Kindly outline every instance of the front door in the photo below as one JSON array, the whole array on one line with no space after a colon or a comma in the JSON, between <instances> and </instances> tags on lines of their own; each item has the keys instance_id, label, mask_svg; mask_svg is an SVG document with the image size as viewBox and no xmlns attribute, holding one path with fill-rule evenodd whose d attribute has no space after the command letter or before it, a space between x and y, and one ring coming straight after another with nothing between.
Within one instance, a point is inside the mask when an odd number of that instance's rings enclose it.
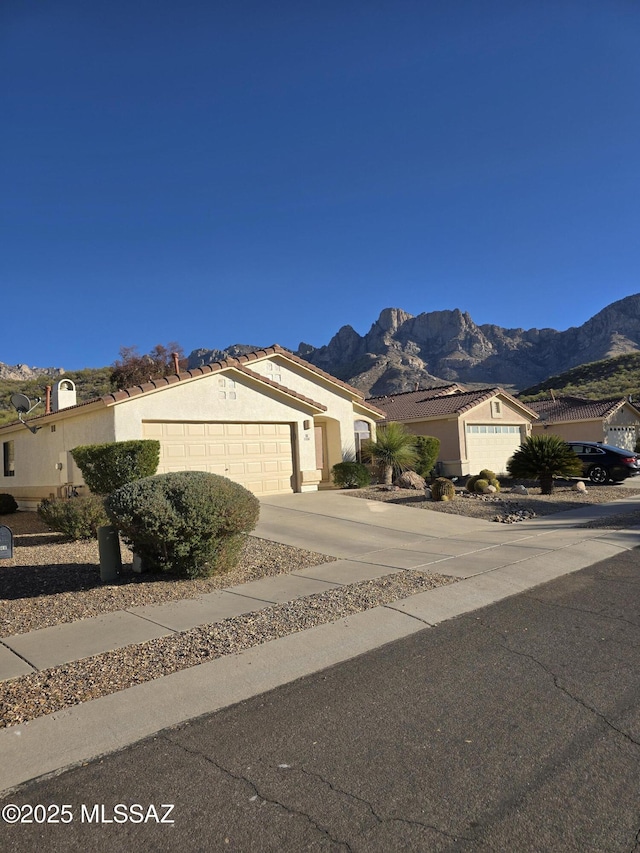
<instances>
[{"instance_id":1,"label":"front door","mask_svg":"<svg viewBox=\"0 0 640 853\"><path fill-rule=\"evenodd\" d=\"M318 424L314 426L316 462L316 468L322 471L321 483L328 483L330 479L328 463L326 428L325 424Z\"/></svg>"}]
</instances>

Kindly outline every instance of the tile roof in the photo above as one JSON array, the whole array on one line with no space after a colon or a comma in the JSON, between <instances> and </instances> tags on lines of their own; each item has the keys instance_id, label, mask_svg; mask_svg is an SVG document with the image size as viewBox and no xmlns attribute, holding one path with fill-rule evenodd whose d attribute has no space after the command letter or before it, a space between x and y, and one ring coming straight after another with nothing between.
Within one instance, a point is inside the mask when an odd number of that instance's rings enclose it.
<instances>
[{"instance_id":1,"label":"tile roof","mask_svg":"<svg viewBox=\"0 0 640 853\"><path fill-rule=\"evenodd\" d=\"M579 421L593 419L607 418L616 412L620 407L629 402L626 398L616 398L600 400L591 400L569 396L564 396L553 399L543 400L528 403L527 406L538 414L540 419L544 421Z\"/></svg>"},{"instance_id":2,"label":"tile roof","mask_svg":"<svg viewBox=\"0 0 640 853\"><path fill-rule=\"evenodd\" d=\"M271 355L280 355L338 386L342 387L354 397L359 405L384 416L382 409L364 400L364 395L359 390L304 360L279 345L275 345L237 357L222 360L190 370L152 380L146 383L106 394L101 397L91 399L49 414L42 414L29 419L30 421L72 412L78 409L99 403L108 406L185 381L231 368L265 384L317 408L321 411L327 411L327 406L303 395L252 370L247 365Z\"/></svg>"},{"instance_id":3,"label":"tile roof","mask_svg":"<svg viewBox=\"0 0 640 853\"><path fill-rule=\"evenodd\" d=\"M443 417L462 414L467 411L499 394L520 409L529 409L525 405L514 398L498 386L484 389L448 392L444 389L431 389L424 391L408 392L383 398L375 398L377 403L385 412L387 421L401 421Z\"/></svg>"}]
</instances>

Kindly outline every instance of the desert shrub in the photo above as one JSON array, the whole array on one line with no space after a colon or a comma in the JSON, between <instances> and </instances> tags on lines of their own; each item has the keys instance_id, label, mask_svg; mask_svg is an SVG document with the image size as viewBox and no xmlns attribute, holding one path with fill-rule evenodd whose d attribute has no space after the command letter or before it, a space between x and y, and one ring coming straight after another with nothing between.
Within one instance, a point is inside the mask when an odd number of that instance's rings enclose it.
<instances>
[{"instance_id":1,"label":"desert shrub","mask_svg":"<svg viewBox=\"0 0 640 853\"><path fill-rule=\"evenodd\" d=\"M489 485L494 486L497 492L500 490L500 483L495 474L495 473L487 469L483 469L479 475L472 476L467 481L466 486L467 492L481 494L485 492Z\"/></svg>"},{"instance_id":2,"label":"desert shrub","mask_svg":"<svg viewBox=\"0 0 640 853\"><path fill-rule=\"evenodd\" d=\"M87 495L70 498L55 498L42 500L37 509L37 513L47 526L73 540L89 539L97 537L97 528L108 523L102 499L95 495Z\"/></svg>"},{"instance_id":3,"label":"desert shrub","mask_svg":"<svg viewBox=\"0 0 640 853\"><path fill-rule=\"evenodd\" d=\"M444 477L440 477L435 479L431 486L432 498L434 501L450 500L455 497L455 487L452 481Z\"/></svg>"},{"instance_id":4,"label":"desert shrub","mask_svg":"<svg viewBox=\"0 0 640 853\"><path fill-rule=\"evenodd\" d=\"M479 479L479 475L476 475L469 478L466 483L465 487L467 491L471 493L475 493L475 485L478 479Z\"/></svg>"},{"instance_id":5,"label":"desert shrub","mask_svg":"<svg viewBox=\"0 0 640 853\"><path fill-rule=\"evenodd\" d=\"M18 510L18 505L13 495L6 493L0 493L0 515L11 514Z\"/></svg>"},{"instance_id":6,"label":"desert shrub","mask_svg":"<svg viewBox=\"0 0 640 853\"><path fill-rule=\"evenodd\" d=\"M223 477L206 472L184 471L151 476L123 486L107 497L105 504L108 515L127 543L142 560L145 569L166 571L191 578L209 576L227 571L235 566L247 533L254 529L259 516L259 503L256 497L242 486Z\"/></svg>"},{"instance_id":7,"label":"desert shrub","mask_svg":"<svg viewBox=\"0 0 640 853\"><path fill-rule=\"evenodd\" d=\"M440 439L430 436L416 436L415 440L416 452L417 456L415 466L416 472L426 479L431 473L439 456L440 448Z\"/></svg>"},{"instance_id":8,"label":"desert shrub","mask_svg":"<svg viewBox=\"0 0 640 853\"><path fill-rule=\"evenodd\" d=\"M160 444L158 440L144 439L79 446L71 451L74 460L80 469L85 483L93 494L105 495L126 484L155 474L159 463Z\"/></svg>"},{"instance_id":9,"label":"desert shrub","mask_svg":"<svg viewBox=\"0 0 640 853\"><path fill-rule=\"evenodd\" d=\"M332 471L332 475L333 481L336 486L341 488L364 487L369 485L371 481L371 476L369 471L364 464L354 461L344 461L333 466Z\"/></svg>"}]
</instances>

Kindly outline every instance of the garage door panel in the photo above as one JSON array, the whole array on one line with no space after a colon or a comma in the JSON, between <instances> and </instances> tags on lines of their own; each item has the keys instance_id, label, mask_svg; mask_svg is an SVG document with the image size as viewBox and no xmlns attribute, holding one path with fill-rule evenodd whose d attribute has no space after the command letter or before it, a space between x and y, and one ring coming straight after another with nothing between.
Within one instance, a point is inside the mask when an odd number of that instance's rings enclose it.
<instances>
[{"instance_id":1,"label":"garage door panel","mask_svg":"<svg viewBox=\"0 0 640 853\"><path fill-rule=\"evenodd\" d=\"M160 439L161 448L159 473L186 470L203 470L232 479L257 494L290 493L293 489L293 461L290 424L242 423L198 423L151 422L143 424L144 436Z\"/></svg>"},{"instance_id":2,"label":"garage door panel","mask_svg":"<svg viewBox=\"0 0 640 853\"><path fill-rule=\"evenodd\" d=\"M467 458L471 472L476 474L483 468L488 468L498 474L506 471L506 462L520 446L522 440L519 426L512 425L467 425L466 427Z\"/></svg>"}]
</instances>

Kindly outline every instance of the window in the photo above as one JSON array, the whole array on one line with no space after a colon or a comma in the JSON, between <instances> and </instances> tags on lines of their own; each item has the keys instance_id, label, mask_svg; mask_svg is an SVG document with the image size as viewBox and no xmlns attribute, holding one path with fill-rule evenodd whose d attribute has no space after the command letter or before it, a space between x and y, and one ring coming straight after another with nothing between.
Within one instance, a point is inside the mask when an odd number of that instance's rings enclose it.
<instances>
[{"instance_id":1,"label":"window","mask_svg":"<svg viewBox=\"0 0 640 853\"><path fill-rule=\"evenodd\" d=\"M14 441L3 442L3 472L5 477L15 476L14 447Z\"/></svg>"}]
</instances>

